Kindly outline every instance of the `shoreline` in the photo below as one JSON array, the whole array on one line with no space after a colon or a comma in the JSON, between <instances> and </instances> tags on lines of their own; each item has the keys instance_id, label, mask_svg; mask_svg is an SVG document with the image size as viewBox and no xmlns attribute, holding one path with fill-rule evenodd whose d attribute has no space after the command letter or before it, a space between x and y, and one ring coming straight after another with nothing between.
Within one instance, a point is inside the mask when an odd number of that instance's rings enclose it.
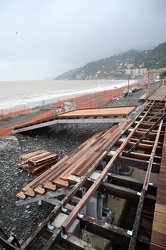
<instances>
[{"instance_id":1,"label":"shoreline","mask_svg":"<svg viewBox=\"0 0 166 250\"><path fill-rule=\"evenodd\" d=\"M89 107L94 108L98 107L103 102L104 104L108 102L115 97L121 95L124 90L129 86L124 86L122 87L116 87L109 89L104 90L96 91L93 92L89 90L85 92L83 92L79 95L75 93L69 93L65 95L62 94L60 99L56 97L45 100L34 102L30 102L24 105L18 105L10 108L0 109L0 120L2 120L8 117L13 116L29 113L38 109L45 109L60 108L63 103L66 102L76 102L78 106L77 107L77 108L81 108L85 107L86 109L89 105ZM144 83L134 83L128 87L130 87L130 89L136 86L144 87ZM80 102L79 106L78 102ZM92 102L93 99L93 104Z\"/></svg>"},{"instance_id":2,"label":"shoreline","mask_svg":"<svg viewBox=\"0 0 166 250\"><path fill-rule=\"evenodd\" d=\"M0 82L3 91L0 94L0 110L6 110L26 106L31 109L37 106L47 105L51 103L55 103L59 100L65 100L71 98L76 98L74 97L90 94L92 94L104 91L111 90L125 86L128 84L127 80L107 80L75 81L71 81L31 81L25 82L27 81L17 82ZM130 80L130 87L131 87L145 81L141 79L139 80Z\"/></svg>"}]
</instances>

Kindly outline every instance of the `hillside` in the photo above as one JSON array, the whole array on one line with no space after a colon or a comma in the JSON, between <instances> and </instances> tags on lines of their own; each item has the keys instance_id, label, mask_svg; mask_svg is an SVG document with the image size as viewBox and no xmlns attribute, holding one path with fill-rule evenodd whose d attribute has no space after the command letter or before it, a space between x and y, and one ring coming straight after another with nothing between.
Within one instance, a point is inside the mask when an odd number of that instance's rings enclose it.
<instances>
[{"instance_id":1,"label":"hillside","mask_svg":"<svg viewBox=\"0 0 166 250\"><path fill-rule=\"evenodd\" d=\"M70 79L73 74L80 69L74 69L72 70L71 70L62 74L62 75L57 76L55 79L58 80L66 80Z\"/></svg>"},{"instance_id":2,"label":"hillside","mask_svg":"<svg viewBox=\"0 0 166 250\"><path fill-rule=\"evenodd\" d=\"M156 69L165 68L166 66L166 42L159 45L153 49L140 52L134 50L130 50L127 52L116 55L103 59L97 61L93 61L78 69L72 70L61 75L55 78L56 80L63 79L68 79L73 80L80 79L78 80L101 79L105 79L126 78L130 75L135 76L133 77L144 75L148 68Z\"/></svg>"},{"instance_id":3,"label":"hillside","mask_svg":"<svg viewBox=\"0 0 166 250\"><path fill-rule=\"evenodd\" d=\"M164 43L159 45L153 49L151 50L149 50L139 53L136 54L136 58L135 56L133 63L134 62L135 67L140 67L138 66L144 63L144 67L147 68L151 68L155 69L164 68L166 67L166 42Z\"/></svg>"}]
</instances>

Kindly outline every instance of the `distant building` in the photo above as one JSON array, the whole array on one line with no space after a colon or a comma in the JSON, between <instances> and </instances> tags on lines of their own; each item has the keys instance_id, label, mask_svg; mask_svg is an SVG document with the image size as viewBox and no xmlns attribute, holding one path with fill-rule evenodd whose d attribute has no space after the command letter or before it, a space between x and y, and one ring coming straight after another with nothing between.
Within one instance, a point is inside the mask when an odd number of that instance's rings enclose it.
<instances>
[{"instance_id":1,"label":"distant building","mask_svg":"<svg viewBox=\"0 0 166 250\"><path fill-rule=\"evenodd\" d=\"M140 69L137 68L133 69L133 76L139 76L139 70Z\"/></svg>"},{"instance_id":2,"label":"distant building","mask_svg":"<svg viewBox=\"0 0 166 250\"><path fill-rule=\"evenodd\" d=\"M128 75L133 75L133 69L129 69L131 68L127 69L126 68L125 74Z\"/></svg>"},{"instance_id":3,"label":"distant building","mask_svg":"<svg viewBox=\"0 0 166 250\"><path fill-rule=\"evenodd\" d=\"M148 69L146 68L142 68L140 69L139 70L139 75L144 76L147 74Z\"/></svg>"},{"instance_id":4,"label":"distant building","mask_svg":"<svg viewBox=\"0 0 166 250\"><path fill-rule=\"evenodd\" d=\"M132 64L127 64L127 67L128 69L133 68L134 65Z\"/></svg>"}]
</instances>

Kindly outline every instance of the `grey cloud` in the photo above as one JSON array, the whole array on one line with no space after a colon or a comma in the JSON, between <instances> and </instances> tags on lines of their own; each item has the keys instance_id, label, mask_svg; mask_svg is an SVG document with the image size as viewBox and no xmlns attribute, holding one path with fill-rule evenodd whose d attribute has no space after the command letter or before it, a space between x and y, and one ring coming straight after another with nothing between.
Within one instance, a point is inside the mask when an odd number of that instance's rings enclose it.
<instances>
[{"instance_id":1,"label":"grey cloud","mask_svg":"<svg viewBox=\"0 0 166 250\"><path fill-rule=\"evenodd\" d=\"M75 68L80 67L91 61L103 58L131 49L149 49L161 43L166 41L165 27L166 25L166 17L165 13L166 5L166 0L115 0L53 0L23 0L6 0L4 1L0 0L0 28L1 32L0 41L0 80L37 79L44 79L48 77L53 77L66 71Z\"/></svg>"}]
</instances>

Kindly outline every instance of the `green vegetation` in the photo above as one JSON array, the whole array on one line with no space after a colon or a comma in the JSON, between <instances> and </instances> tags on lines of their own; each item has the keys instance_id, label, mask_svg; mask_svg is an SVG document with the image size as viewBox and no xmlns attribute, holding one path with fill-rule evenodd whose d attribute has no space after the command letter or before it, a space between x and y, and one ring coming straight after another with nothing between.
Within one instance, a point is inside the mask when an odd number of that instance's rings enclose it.
<instances>
[{"instance_id":1,"label":"green vegetation","mask_svg":"<svg viewBox=\"0 0 166 250\"><path fill-rule=\"evenodd\" d=\"M116 55L103 59L96 61L91 62L82 67L78 69L72 70L61 75L55 78L56 80L61 79L69 79L73 80L78 79L78 80L91 79L110 79L121 78L125 76L127 77L126 73L126 69L134 69L139 68L137 69L146 68L157 69L166 68L166 42L159 45L153 49L144 51L143 52L139 52L135 50L129 50L128 52Z\"/></svg>"},{"instance_id":2,"label":"green vegetation","mask_svg":"<svg viewBox=\"0 0 166 250\"><path fill-rule=\"evenodd\" d=\"M162 79L166 78L166 70L162 70L164 71L161 71L159 75L161 79Z\"/></svg>"},{"instance_id":3,"label":"green vegetation","mask_svg":"<svg viewBox=\"0 0 166 250\"><path fill-rule=\"evenodd\" d=\"M143 63L145 68L150 68L157 69L166 67L166 42L164 43L159 45L155 48L151 50L144 51L139 53L137 53L136 57L134 59L134 63L135 67L139 67L139 65Z\"/></svg>"}]
</instances>

